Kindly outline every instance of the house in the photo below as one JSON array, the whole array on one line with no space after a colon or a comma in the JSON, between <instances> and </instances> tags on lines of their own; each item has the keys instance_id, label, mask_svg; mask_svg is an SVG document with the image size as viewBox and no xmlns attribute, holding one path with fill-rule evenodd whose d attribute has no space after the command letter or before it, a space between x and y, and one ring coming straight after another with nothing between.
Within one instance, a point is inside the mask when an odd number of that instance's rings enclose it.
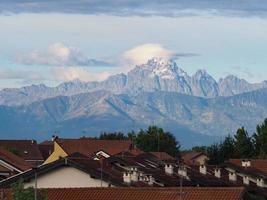
<instances>
[{"instance_id":1,"label":"house","mask_svg":"<svg viewBox=\"0 0 267 200\"><path fill-rule=\"evenodd\" d=\"M256 194L260 196L267 197L267 160L255 159L250 160L244 159L231 159L218 166L209 165L191 166L193 168L199 168L199 171L203 176L212 177L212 176L218 178L216 179L225 183L225 184L229 184L233 186L242 186L246 187L246 190L250 193Z\"/></svg>"},{"instance_id":2,"label":"house","mask_svg":"<svg viewBox=\"0 0 267 200\"><path fill-rule=\"evenodd\" d=\"M47 140L45 141L41 142L43 143L38 144L39 149L45 161L53 152L54 150L54 140Z\"/></svg>"},{"instance_id":3,"label":"house","mask_svg":"<svg viewBox=\"0 0 267 200\"><path fill-rule=\"evenodd\" d=\"M36 141L34 140L0 140L0 147L3 149L5 149L22 158L31 165L34 166L36 166L42 164L44 160L42 155L38 147L38 145Z\"/></svg>"},{"instance_id":4,"label":"house","mask_svg":"<svg viewBox=\"0 0 267 200\"><path fill-rule=\"evenodd\" d=\"M0 188L8 188L14 183L18 182L19 180L23 180L26 188L35 186L35 175L37 178L37 188L72 188L95 187L101 187L122 186L123 184L122 178L118 178L109 174L105 171L101 169L101 165L100 162L89 159L81 155L74 155L74 157L67 157L59 159L51 163L44 165L38 166L37 168L29 170L1 181L0 182Z\"/></svg>"},{"instance_id":5,"label":"house","mask_svg":"<svg viewBox=\"0 0 267 200\"><path fill-rule=\"evenodd\" d=\"M22 178L25 182L26 187L33 186L36 173L37 175L38 188L56 188L65 187L69 188L86 187L117 187L121 186L128 187L176 187L181 185L189 187L190 186L198 186L207 187L211 186L222 187L228 187L233 186L233 184L222 180L219 180L214 176L207 174L201 174L197 168L187 166L182 168L174 161L163 161L156 156L150 153L143 153L136 155L128 151L106 157L101 155L102 159L95 159L95 157L89 157L77 152L71 155L46 164L12 177L0 182L0 187L8 187Z\"/></svg>"},{"instance_id":6,"label":"house","mask_svg":"<svg viewBox=\"0 0 267 200\"><path fill-rule=\"evenodd\" d=\"M207 155L205 153L201 152L189 151L191 152L182 152L181 155L181 159L182 159L184 163L186 163L190 165L201 165L205 164L208 159Z\"/></svg>"},{"instance_id":7,"label":"house","mask_svg":"<svg viewBox=\"0 0 267 200\"><path fill-rule=\"evenodd\" d=\"M83 155L87 157L94 157L99 152L107 157L121 152L131 150L133 147L132 142L128 140L100 140L88 138L72 139L63 139L59 138L54 141L54 146L53 151L49 157L48 157L44 163L45 164L47 164L59 159L59 158L66 157L73 154L78 152Z\"/></svg>"},{"instance_id":8,"label":"house","mask_svg":"<svg viewBox=\"0 0 267 200\"><path fill-rule=\"evenodd\" d=\"M6 150L2 149L0 149L0 180L2 180L9 177L19 173L21 173L32 168L30 164L28 163L22 158Z\"/></svg>"},{"instance_id":9,"label":"house","mask_svg":"<svg viewBox=\"0 0 267 200\"><path fill-rule=\"evenodd\" d=\"M99 200L105 200L109 199L114 200L241 200L245 199L246 192L245 188L241 187L223 188L207 188L195 187L173 188L122 188L60 188L48 189L47 192L48 200ZM4 200L12 200L11 190L3 190L0 194Z\"/></svg>"},{"instance_id":10,"label":"house","mask_svg":"<svg viewBox=\"0 0 267 200\"><path fill-rule=\"evenodd\" d=\"M168 154L169 153L163 152L149 152L158 158L159 160L166 161L175 161L175 158Z\"/></svg>"}]
</instances>

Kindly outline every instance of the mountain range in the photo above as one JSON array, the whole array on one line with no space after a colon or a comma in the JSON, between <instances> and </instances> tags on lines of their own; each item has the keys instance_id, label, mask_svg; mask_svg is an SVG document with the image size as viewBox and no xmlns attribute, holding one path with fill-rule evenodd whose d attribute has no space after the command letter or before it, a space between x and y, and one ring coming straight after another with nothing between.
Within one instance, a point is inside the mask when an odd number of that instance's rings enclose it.
<instances>
[{"instance_id":1,"label":"mountain range","mask_svg":"<svg viewBox=\"0 0 267 200\"><path fill-rule=\"evenodd\" d=\"M2 137L11 138L23 137L27 138L46 139L56 131L63 137L78 137L84 135L95 135L102 131L128 131L146 127L152 124L158 125L175 134L184 147L207 144L219 139L227 134L234 133L238 127L245 126L250 132L254 131L256 124L260 123L267 115L267 81L252 84L243 79L230 75L217 81L204 70L197 71L194 75L190 76L173 61L160 59L151 59L145 64L137 66L126 74L117 74L101 82L84 82L77 80L60 84L56 87L48 87L42 84L13 89L4 89L0 91L0 133Z\"/></svg>"}]
</instances>

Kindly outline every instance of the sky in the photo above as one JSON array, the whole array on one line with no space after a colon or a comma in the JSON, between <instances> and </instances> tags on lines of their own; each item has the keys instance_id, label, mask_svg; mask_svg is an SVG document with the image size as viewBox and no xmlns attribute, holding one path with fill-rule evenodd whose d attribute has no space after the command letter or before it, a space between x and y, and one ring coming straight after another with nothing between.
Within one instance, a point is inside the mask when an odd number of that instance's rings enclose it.
<instances>
[{"instance_id":1,"label":"sky","mask_svg":"<svg viewBox=\"0 0 267 200\"><path fill-rule=\"evenodd\" d=\"M132 0L46 0L0 0L0 88L15 87L21 87L27 85L43 83L50 86L56 85L62 82L78 79L85 81L101 81L113 74L126 73L136 65L144 62L151 57L164 57L175 59L178 65L192 76L198 69L204 69L217 80L230 74L243 78L251 82L259 82L267 79L267 1L263 0L155 0L148 1Z\"/></svg>"}]
</instances>

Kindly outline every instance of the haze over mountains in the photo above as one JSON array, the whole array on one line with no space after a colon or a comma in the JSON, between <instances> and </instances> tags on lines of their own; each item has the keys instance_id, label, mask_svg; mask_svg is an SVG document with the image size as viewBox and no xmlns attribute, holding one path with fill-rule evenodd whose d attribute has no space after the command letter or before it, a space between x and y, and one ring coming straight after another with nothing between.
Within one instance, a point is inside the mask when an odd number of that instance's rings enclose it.
<instances>
[{"instance_id":1,"label":"haze over mountains","mask_svg":"<svg viewBox=\"0 0 267 200\"><path fill-rule=\"evenodd\" d=\"M100 82L82 82L78 80L63 83L56 87L48 87L44 85L34 85L17 89L3 89L0 93L0 134L4 137L33 137L38 139L50 137L56 131L60 131L60 136L69 136L94 135L102 131L128 131L154 124L161 126L174 133L184 146L198 145L212 142L214 139L233 132L240 126L244 126L253 132L257 123L261 122L267 115L267 81L253 84L231 75L217 81L204 70L197 71L194 75L190 76L173 61L160 59L151 59L145 64L137 66L126 74L111 75L107 80Z\"/></svg>"}]
</instances>

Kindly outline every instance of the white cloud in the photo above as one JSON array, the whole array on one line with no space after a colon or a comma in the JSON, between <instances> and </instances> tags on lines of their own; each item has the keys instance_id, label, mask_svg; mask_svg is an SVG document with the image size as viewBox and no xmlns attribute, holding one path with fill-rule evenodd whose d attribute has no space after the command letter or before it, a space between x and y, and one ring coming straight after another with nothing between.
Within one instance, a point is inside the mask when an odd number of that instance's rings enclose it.
<instances>
[{"instance_id":1,"label":"white cloud","mask_svg":"<svg viewBox=\"0 0 267 200\"><path fill-rule=\"evenodd\" d=\"M85 68L77 67L57 67L55 68L51 68L50 70L43 72L35 70L13 70L9 69L3 70L0 69L0 79L3 80L15 80L20 82L21 83L25 83L29 84L29 83L54 82L60 82L71 81L77 79L87 82L94 81L102 81L109 77L111 73L105 72L98 72L100 73L91 72Z\"/></svg>"},{"instance_id":2,"label":"white cloud","mask_svg":"<svg viewBox=\"0 0 267 200\"><path fill-rule=\"evenodd\" d=\"M170 60L169 59L175 60L183 57L187 57L198 56L198 54L192 53L177 53L171 50L164 47L163 45L159 44L147 43L149 44L145 44L137 46L129 50L128 50L122 54L122 64L121 71L126 72L130 70L136 65L145 64L148 60L154 58Z\"/></svg>"},{"instance_id":3,"label":"white cloud","mask_svg":"<svg viewBox=\"0 0 267 200\"><path fill-rule=\"evenodd\" d=\"M59 68L54 68L51 70L51 74L52 74L54 80L61 81L69 81L73 80L78 79L82 81L102 81L109 77L110 75L110 73L106 72L94 73L90 72L86 69L85 68L69 67L57 67Z\"/></svg>"},{"instance_id":4,"label":"white cloud","mask_svg":"<svg viewBox=\"0 0 267 200\"><path fill-rule=\"evenodd\" d=\"M143 44L127 51L123 54L123 59L125 59L128 63L136 65L145 63L146 62L150 59L155 57L156 58L170 59L176 57L176 53L163 47L162 45L158 44Z\"/></svg>"},{"instance_id":5,"label":"white cloud","mask_svg":"<svg viewBox=\"0 0 267 200\"><path fill-rule=\"evenodd\" d=\"M79 48L70 46L66 46L65 44L61 43L56 43L49 45L46 51L34 51L27 54L25 54L17 55L16 60L19 63L27 64L28 65L32 65L36 64L39 65L60 66L105 66L110 65L110 64L104 61L89 58L83 54Z\"/></svg>"}]
</instances>

